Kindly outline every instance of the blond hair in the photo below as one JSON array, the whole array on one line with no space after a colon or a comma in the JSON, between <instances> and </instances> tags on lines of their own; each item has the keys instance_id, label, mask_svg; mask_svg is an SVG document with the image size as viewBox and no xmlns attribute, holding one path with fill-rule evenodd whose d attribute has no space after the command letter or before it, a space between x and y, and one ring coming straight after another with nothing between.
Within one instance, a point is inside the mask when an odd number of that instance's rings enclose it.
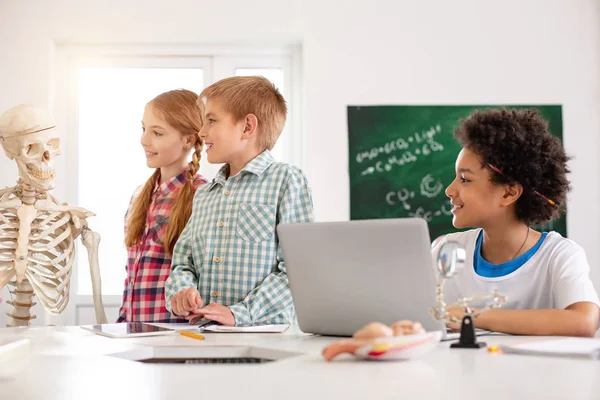
<instances>
[{"instance_id":1,"label":"blond hair","mask_svg":"<svg viewBox=\"0 0 600 400\"><path fill-rule=\"evenodd\" d=\"M266 78L259 76L243 76L223 79L205 88L198 98L198 103L203 105L205 101L210 100L218 101L224 107L225 111L232 114L237 121L249 114L254 114L258 121L258 143L261 148L271 150L275 145L284 127L287 111L286 101L276 87Z\"/></svg>"},{"instance_id":2,"label":"blond hair","mask_svg":"<svg viewBox=\"0 0 600 400\"><path fill-rule=\"evenodd\" d=\"M203 117L201 111L196 104L197 96L193 91L179 89L162 93L149 102L153 107L154 111L183 136L192 136L194 140L194 152L187 172L186 181L178 194L168 220L166 232L162 240L166 253L171 255L176 242L191 215L194 190L194 180L199 167L200 160L203 143L198 134L203 124ZM130 247L138 243L143 234L147 217L147 212L155 185L160 176L160 169L156 169L152 176L146 181L139 194L134 200L127 222L127 231L125 241L126 246Z\"/></svg>"}]
</instances>

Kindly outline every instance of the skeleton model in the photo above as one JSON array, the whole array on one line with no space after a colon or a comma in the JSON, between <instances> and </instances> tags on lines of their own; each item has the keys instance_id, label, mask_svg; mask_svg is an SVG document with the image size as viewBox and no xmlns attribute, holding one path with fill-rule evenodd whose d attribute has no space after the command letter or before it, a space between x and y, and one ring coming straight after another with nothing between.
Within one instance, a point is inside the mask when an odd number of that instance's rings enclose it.
<instances>
[{"instance_id":1,"label":"skeleton model","mask_svg":"<svg viewBox=\"0 0 600 400\"><path fill-rule=\"evenodd\" d=\"M439 278L436 287L436 294L437 302L436 306L429 309L430 313L435 319L453 323L461 323L461 334L459 342L451 345L452 348L480 348L485 346L485 343L477 342L473 322L474 318L491 309L495 308L499 308L506 303L507 297L495 289L490 293L468 297L459 298L456 302L448 306L445 302L443 289L446 280L455 276L461 271L464 266L466 257L465 249L456 242L444 240L438 254L437 265L439 274ZM465 316L461 319L450 315L448 310L451 307L460 307L464 309ZM484 306L476 310L471 305L484 302Z\"/></svg>"},{"instance_id":2,"label":"skeleton model","mask_svg":"<svg viewBox=\"0 0 600 400\"><path fill-rule=\"evenodd\" d=\"M0 142L7 156L17 162L19 173L19 179L16 186L0 190L0 289L9 284L12 288L12 301L7 301L15 308L8 315L11 319L7 326L27 326L35 316L30 314L30 308L34 305L33 298L34 294L50 314L59 315L69 303L70 281L75 254L74 241L80 235L87 250L91 272L95 313L97 323L106 323L106 318L102 303L98 256L99 234L90 230L86 219L96 214L82 208L70 206L66 203L60 203L49 191L55 187L55 158L60 152L59 145L60 141L53 117L45 110L29 105L20 105L9 110L0 117Z\"/></svg>"}]
</instances>

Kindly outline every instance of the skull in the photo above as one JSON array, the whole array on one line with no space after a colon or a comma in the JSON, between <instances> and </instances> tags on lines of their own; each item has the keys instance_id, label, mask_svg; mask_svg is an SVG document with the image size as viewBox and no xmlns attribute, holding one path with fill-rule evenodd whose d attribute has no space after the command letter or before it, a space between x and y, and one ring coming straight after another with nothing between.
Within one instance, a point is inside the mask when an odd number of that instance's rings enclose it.
<instances>
[{"instance_id":1,"label":"skull","mask_svg":"<svg viewBox=\"0 0 600 400\"><path fill-rule=\"evenodd\" d=\"M55 157L60 154L60 139L56 130L54 119L46 110L30 105L20 105L5 112L0 118L0 142L7 156L16 161L18 167L21 180L39 190L46 191L55 188Z\"/></svg>"}]
</instances>

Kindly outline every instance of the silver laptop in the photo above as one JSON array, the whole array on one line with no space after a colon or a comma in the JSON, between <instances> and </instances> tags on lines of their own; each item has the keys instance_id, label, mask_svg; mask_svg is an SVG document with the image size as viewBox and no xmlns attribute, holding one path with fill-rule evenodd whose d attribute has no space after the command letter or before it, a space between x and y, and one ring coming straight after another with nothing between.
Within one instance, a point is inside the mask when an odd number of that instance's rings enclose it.
<instances>
[{"instance_id":1,"label":"silver laptop","mask_svg":"<svg viewBox=\"0 0 600 400\"><path fill-rule=\"evenodd\" d=\"M443 323L435 320L428 312L429 307L435 306L435 279L430 248L430 240L427 224L423 219L407 218L300 224L280 224L277 229L282 249L299 326L303 332L337 336L351 336L354 332L370 322L376 321L388 324L404 319L419 321L426 330L445 330Z\"/></svg>"}]
</instances>

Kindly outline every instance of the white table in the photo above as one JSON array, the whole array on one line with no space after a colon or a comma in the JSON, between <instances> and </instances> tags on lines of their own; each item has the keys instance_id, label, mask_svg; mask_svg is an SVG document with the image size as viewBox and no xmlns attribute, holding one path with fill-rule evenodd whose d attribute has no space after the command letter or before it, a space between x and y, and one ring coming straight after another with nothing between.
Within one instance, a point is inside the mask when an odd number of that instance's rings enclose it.
<instances>
[{"instance_id":1,"label":"white table","mask_svg":"<svg viewBox=\"0 0 600 400\"><path fill-rule=\"evenodd\" d=\"M419 359L402 362L378 362L358 361L352 356L342 356L329 363L324 361L320 355L322 347L336 339L307 335L292 330L282 334L207 334L203 341L178 335L132 339L113 339L99 336L76 327L46 327L23 329L0 329L0 341L25 336L33 342L33 353L27 367L10 380L0 381L0 400L24 399L180 399L378 399L600 399L600 361L496 354L483 350L450 350L446 341ZM215 365L149 364L131 360L152 358L211 357L217 356L276 358L280 360L262 364L219 364ZM523 337L492 336L480 338L490 344L524 341Z\"/></svg>"}]
</instances>

